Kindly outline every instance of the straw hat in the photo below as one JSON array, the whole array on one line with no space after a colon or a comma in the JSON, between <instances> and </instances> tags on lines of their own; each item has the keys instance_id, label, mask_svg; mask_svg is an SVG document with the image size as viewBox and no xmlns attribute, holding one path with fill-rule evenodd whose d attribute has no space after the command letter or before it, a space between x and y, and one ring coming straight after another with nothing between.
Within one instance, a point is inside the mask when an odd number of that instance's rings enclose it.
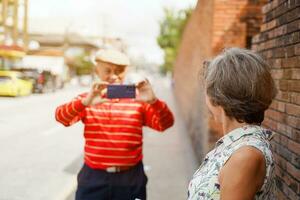
<instances>
[{"instance_id":1,"label":"straw hat","mask_svg":"<svg viewBox=\"0 0 300 200\"><path fill-rule=\"evenodd\" d=\"M93 61L94 59L94 63L97 63L97 61L101 61L111 63L116 65L127 66L130 64L129 58L123 53L119 51L110 49L100 49L102 50L98 50L95 55Z\"/></svg>"}]
</instances>

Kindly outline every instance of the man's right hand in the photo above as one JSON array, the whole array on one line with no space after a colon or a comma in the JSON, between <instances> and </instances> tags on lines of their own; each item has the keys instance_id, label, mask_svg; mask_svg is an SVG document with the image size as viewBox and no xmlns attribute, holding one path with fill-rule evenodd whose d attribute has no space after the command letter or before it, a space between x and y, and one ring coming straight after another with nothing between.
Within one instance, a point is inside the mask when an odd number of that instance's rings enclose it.
<instances>
[{"instance_id":1,"label":"man's right hand","mask_svg":"<svg viewBox=\"0 0 300 200\"><path fill-rule=\"evenodd\" d=\"M86 106L91 106L96 105L100 103L106 102L109 100L105 98L102 97L106 94L107 90L107 87L108 83L106 82L96 82L95 84L94 82L90 91L86 97L82 99L82 104Z\"/></svg>"}]
</instances>

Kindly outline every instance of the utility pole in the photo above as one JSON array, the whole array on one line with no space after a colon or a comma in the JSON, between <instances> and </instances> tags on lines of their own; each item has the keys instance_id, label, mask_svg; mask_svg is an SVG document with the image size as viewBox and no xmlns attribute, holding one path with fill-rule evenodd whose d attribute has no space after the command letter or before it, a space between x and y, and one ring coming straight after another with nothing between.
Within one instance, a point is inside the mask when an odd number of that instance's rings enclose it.
<instances>
[{"instance_id":1,"label":"utility pole","mask_svg":"<svg viewBox=\"0 0 300 200\"><path fill-rule=\"evenodd\" d=\"M28 39L28 0L24 0L23 5L24 3L23 7L24 5L24 11L23 26L23 38L24 48L26 52L28 49L28 42L29 44Z\"/></svg>"},{"instance_id":2,"label":"utility pole","mask_svg":"<svg viewBox=\"0 0 300 200\"><path fill-rule=\"evenodd\" d=\"M2 0L2 21L1 21L3 28L3 41L2 39L1 44L4 44L7 36L7 26L6 24L7 14L8 0Z\"/></svg>"},{"instance_id":3,"label":"utility pole","mask_svg":"<svg viewBox=\"0 0 300 200\"><path fill-rule=\"evenodd\" d=\"M18 12L19 2L18 0L14 0L14 4L13 7L14 5L13 21L13 42L16 46L17 43L18 35Z\"/></svg>"}]
</instances>

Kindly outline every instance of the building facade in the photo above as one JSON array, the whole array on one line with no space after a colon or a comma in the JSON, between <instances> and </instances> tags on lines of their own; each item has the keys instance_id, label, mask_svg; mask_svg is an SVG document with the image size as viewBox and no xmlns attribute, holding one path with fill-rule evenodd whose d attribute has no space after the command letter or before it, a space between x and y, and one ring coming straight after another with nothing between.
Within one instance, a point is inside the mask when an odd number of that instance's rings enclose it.
<instances>
[{"instance_id":1,"label":"building facade","mask_svg":"<svg viewBox=\"0 0 300 200\"><path fill-rule=\"evenodd\" d=\"M0 54L1 64L0 68L9 68L14 65L15 60L22 58L26 53L28 45L28 0L0 0L0 9L1 13L0 18Z\"/></svg>"}]
</instances>

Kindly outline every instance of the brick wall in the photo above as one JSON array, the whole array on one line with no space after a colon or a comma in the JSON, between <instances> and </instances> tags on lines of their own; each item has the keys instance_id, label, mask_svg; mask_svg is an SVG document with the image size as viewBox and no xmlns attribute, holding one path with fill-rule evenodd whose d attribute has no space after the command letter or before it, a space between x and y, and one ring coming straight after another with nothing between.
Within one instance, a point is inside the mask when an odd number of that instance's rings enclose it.
<instances>
[{"instance_id":1,"label":"brick wall","mask_svg":"<svg viewBox=\"0 0 300 200\"><path fill-rule=\"evenodd\" d=\"M208 135L206 134L208 125L206 114L207 114L203 96L203 90L201 87L201 81L199 78L199 74L201 74L201 68L203 60L211 55L211 51L212 31L213 18L211 17L213 14L213 1L205 1L201 0L198 3L186 27L177 58L174 68L175 89L175 93L181 113L185 121L196 152L200 160L208 149L207 145ZM200 129L202 132L198 133Z\"/></svg>"},{"instance_id":2,"label":"brick wall","mask_svg":"<svg viewBox=\"0 0 300 200\"><path fill-rule=\"evenodd\" d=\"M204 93L199 75L201 73L203 61L217 54L225 47L235 46L246 47L253 36L258 33L262 18L261 8L266 2L266 0L200 0L197 5L193 14L185 30L176 62L174 68L175 92L179 106L181 110L194 145L199 158L201 159L214 144L217 139L221 136L221 125L212 120L208 115L204 101Z\"/></svg>"},{"instance_id":3,"label":"brick wall","mask_svg":"<svg viewBox=\"0 0 300 200\"><path fill-rule=\"evenodd\" d=\"M179 53L174 68L175 90L177 101L185 120L197 154L200 159L210 149L212 144L220 137L220 125L209 119L203 97L203 89L199 75L203 61L217 54L222 48L231 46L246 47L251 47L262 54L272 67L272 75L275 80L278 90L278 94L266 114L264 125L273 130L276 134L272 143L275 153L277 190L276 195L278 200L300 200L300 0L223 0L200 0L185 30Z\"/></svg>"},{"instance_id":4,"label":"brick wall","mask_svg":"<svg viewBox=\"0 0 300 200\"><path fill-rule=\"evenodd\" d=\"M213 53L216 54L225 47L232 46L246 47L246 46L250 47L251 43L251 38L259 32L261 22L262 18L261 8L266 2L266 0L248 1L250 0L215 0L214 5L214 18L213 43L212 42L213 49Z\"/></svg>"},{"instance_id":5,"label":"brick wall","mask_svg":"<svg viewBox=\"0 0 300 200\"><path fill-rule=\"evenodd\" d=\"M276 132L273 143L275 154L277 187L278 185L277 197L281 200L296 200L300 199L300 0L273 0L263 7L264 18L263 16L263 24L261 27L261 33L253 38L253 49L261 53L268 61L272 69L272 74L278 89L278 93L270 109L267 111L264 125Z\"/></svg>"}]
</instances>

